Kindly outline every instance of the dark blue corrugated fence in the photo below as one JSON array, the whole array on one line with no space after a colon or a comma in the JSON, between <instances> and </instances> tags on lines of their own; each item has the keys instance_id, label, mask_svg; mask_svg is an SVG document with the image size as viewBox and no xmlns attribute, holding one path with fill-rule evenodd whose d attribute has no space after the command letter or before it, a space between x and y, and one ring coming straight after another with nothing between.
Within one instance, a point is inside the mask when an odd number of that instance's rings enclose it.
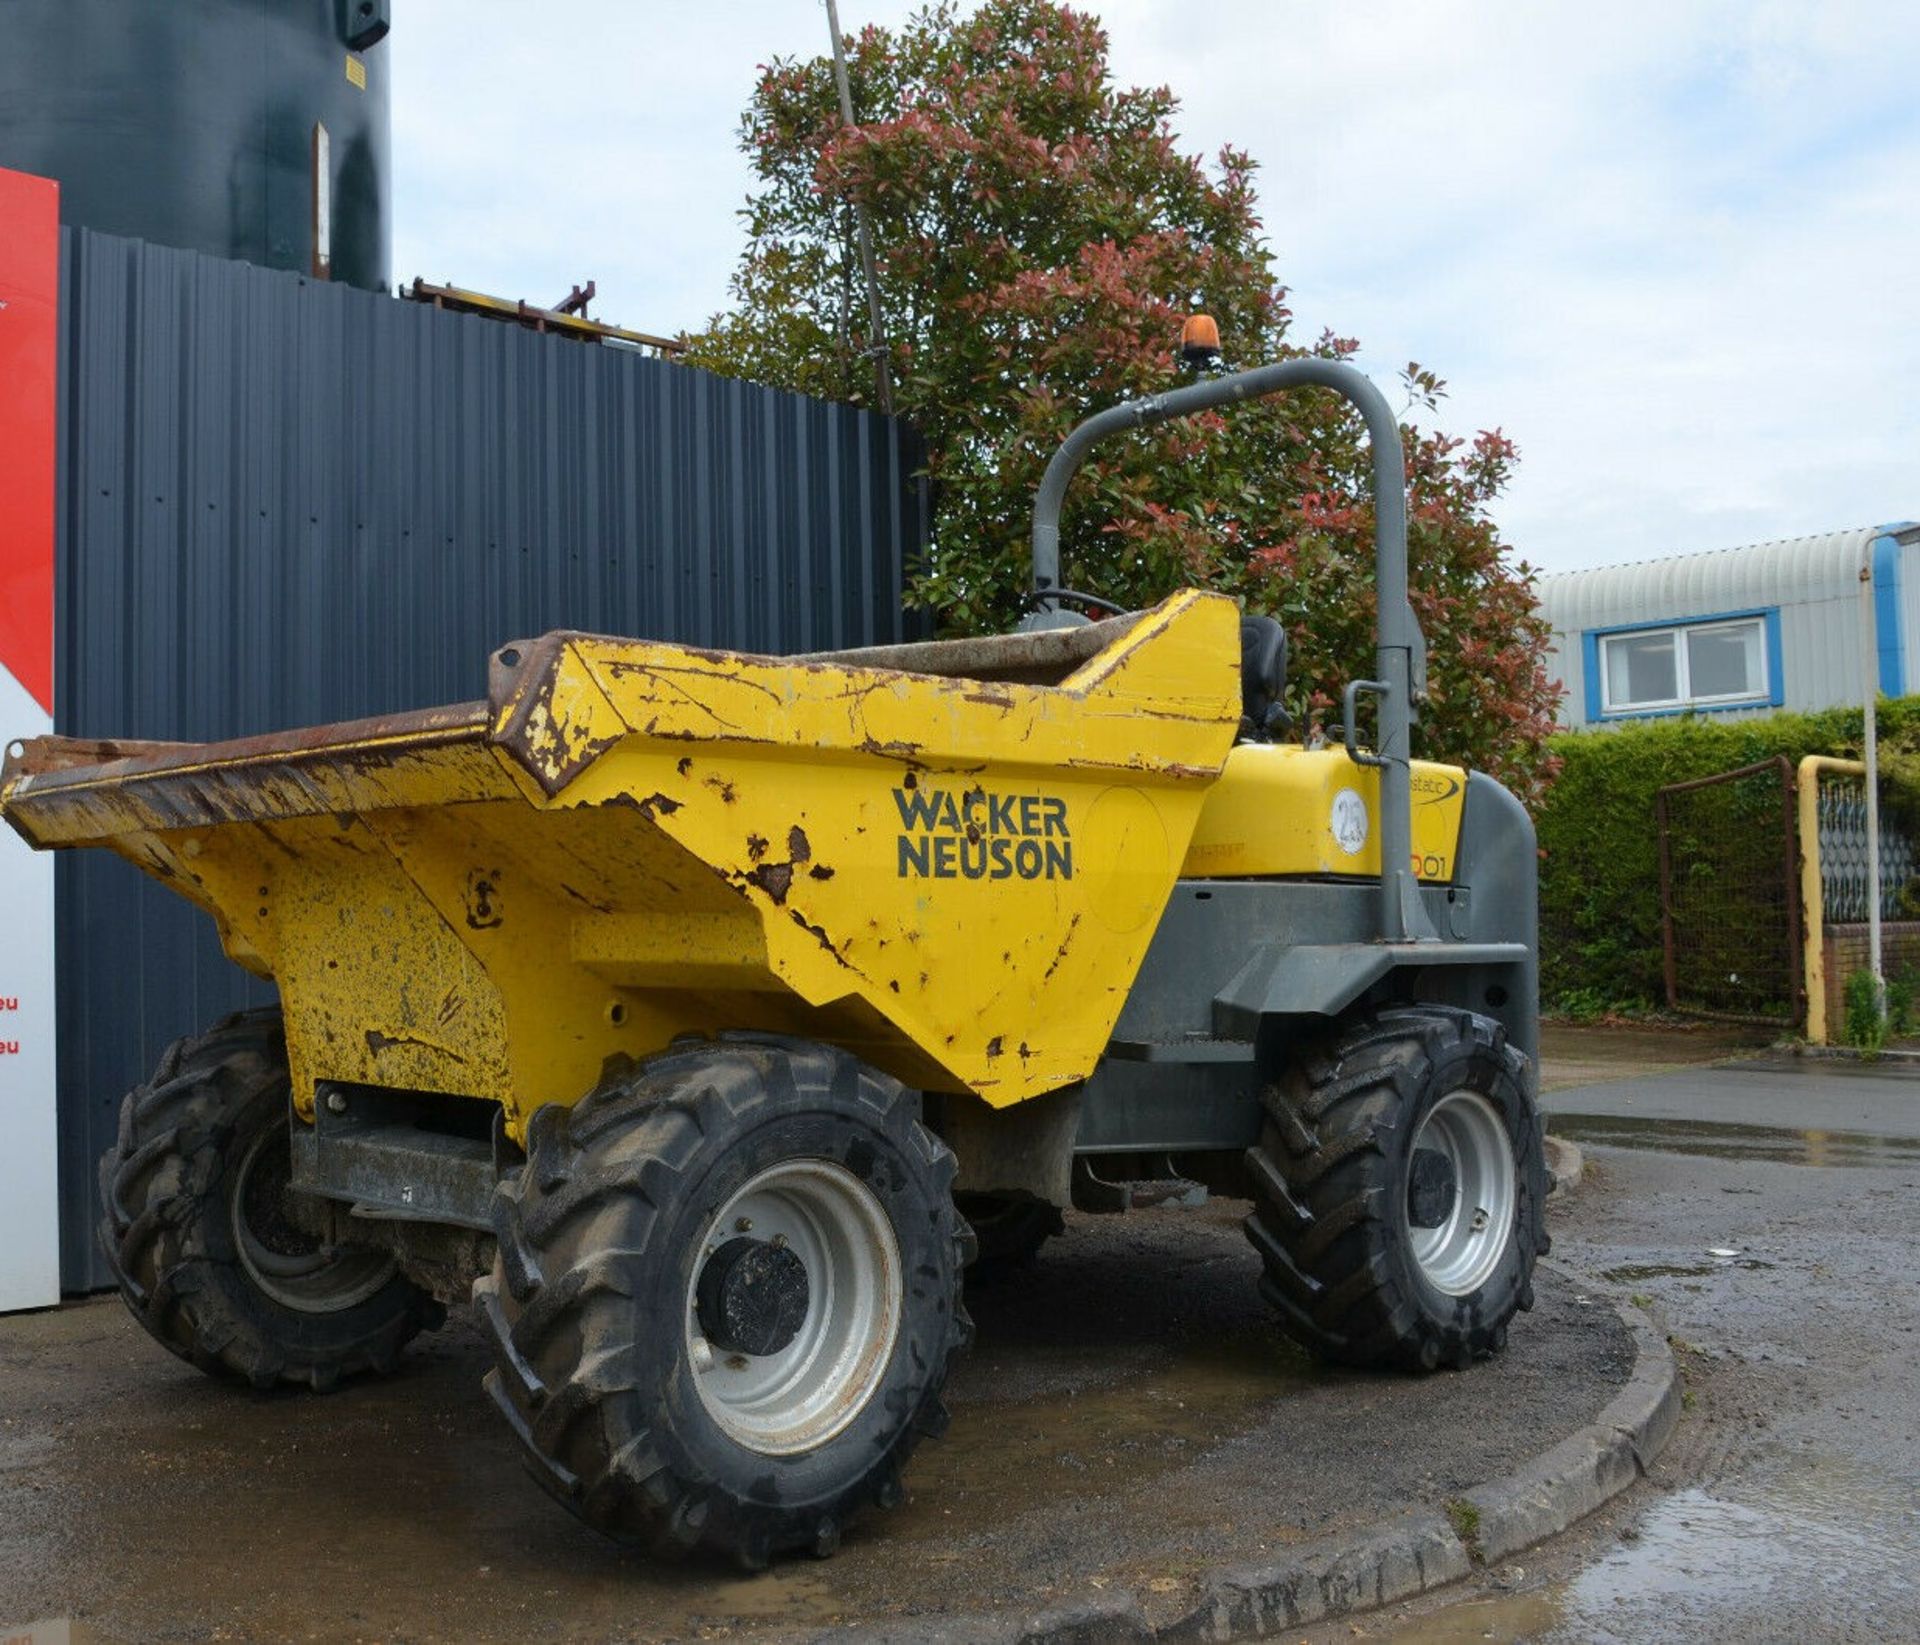
<instances>
[{"instance_id":1,"label":"dark blue corrugated fence","mask_svg":"<svg viewBox=\"0 0 1920 1645\"><path fill-rule=\"evenodd\" d=\"M906 637L900 598L905 568L926 541L927 497L910 433L884 419L642 356L189 253L72 229L63 240L57 728L70 735L205 740L482 697L488 652L503 641L566 626L773 653L879 643ZM110 1138L120 1097L171 1041L266 993L221 956L209 920L114 858L87 851L60 860L58 938L63 1276L69 1290L111 1283L94 1245L94 1163Z\"/></svg>"}]
</instances>

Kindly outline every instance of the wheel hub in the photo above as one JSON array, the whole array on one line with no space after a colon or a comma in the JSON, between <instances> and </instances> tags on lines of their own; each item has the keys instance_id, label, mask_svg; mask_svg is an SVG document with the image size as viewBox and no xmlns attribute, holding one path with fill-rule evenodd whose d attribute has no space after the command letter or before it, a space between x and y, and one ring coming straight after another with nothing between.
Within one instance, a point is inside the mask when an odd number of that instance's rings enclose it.
<instances>
[{"instance_id":1,"label":"wheel hub","mask_svg":"<svg viewBox=\"0 0 1920 1645\"><path fill-rule=\"evenodd\" d=\"M705 1262L696 1287L696 1315L707 1340L719 1351L757 1356L777 1355L792 1343L806 1320L811 1295L805 1263L785 1244L739 1236L726 1242Z\"/></svg>"},{"instance_id":2,"label":"wheel hub","mask_svg":"<svg viewBox=\"0 0 1920 1645\"><path fill-rule=\"evenodd\" d=\"M291 1186L291 1164L284 1122L261 1133L239 1159L231 1189L230 1216L236 1251L245 1274L260 1291L277 1303L298 1313L325 1314L347 1311L377 1294L399 1271L392 1256L369 1250L334 1250L293 1223L286 1212Z\"/></svg>"},{"instance_id":3,"label":"wheel hub","mask_svg":"<svg viewBox=\"0 0 1920 1645\"><path fill-rule=\"evenodd\" d=\"M686 1291L685 1352L696 1391L709 1417L735 1442L766 1455L797 1455L825 1444L856 1420L880 1387L901 1329L905 1277L900 1249L885 1207L869 1185L842 1164L823 1158L794 1158L772 1165L746 1181L713 1213Z\"/></svg>"},{"instance_id":4,"label":"wheel hub","mask_svg":"<svg viewBox=\"0 0 1920 1645\"><path fill-rule=\"evenodd\" d=\"M1440 1227L1452 1213L1458 1194L1458 1174L1451 1158L1437 1150L1422 1147L1414 1152L1410 1164L1408 1187L1408 1220L1413 1227L1428 1229Z\"/></svg>"},{"instance_id":5,"label":"wheel hub","mask_svg":"<svg viewBox=\"0 0 1920 1645\"><path fill-rule=\"evenodd\" d=\"M1442 1096L1428 1112L1414 1136L1408 1163L1406 1198L1407 1233L1412 1254L1427 1282L1446 1296L1468 1296L1489 1280L1515 1239L1519 1187L1513 1147L1500 1113L1486 1097L1473 1089L1457 1089Z\"/></svg>"}]
</instances>

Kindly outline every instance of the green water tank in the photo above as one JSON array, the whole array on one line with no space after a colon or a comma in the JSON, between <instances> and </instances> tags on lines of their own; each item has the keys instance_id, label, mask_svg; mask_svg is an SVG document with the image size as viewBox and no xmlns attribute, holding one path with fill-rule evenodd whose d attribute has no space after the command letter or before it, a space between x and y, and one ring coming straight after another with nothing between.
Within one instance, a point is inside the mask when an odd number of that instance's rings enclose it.
<instances>
[{"instance_id":1,"label":"green water tank","mask_svg":"<svg viewBox=\"0 0 1920 1645\"><path fill-rule=\"evenodd\" d=\"M51 177L60 183L63 222L277 268L313 272L323 251L328 278L384 289L390 260L389 0L0 0L0 166Z\"/></svg>"}]
</instances>

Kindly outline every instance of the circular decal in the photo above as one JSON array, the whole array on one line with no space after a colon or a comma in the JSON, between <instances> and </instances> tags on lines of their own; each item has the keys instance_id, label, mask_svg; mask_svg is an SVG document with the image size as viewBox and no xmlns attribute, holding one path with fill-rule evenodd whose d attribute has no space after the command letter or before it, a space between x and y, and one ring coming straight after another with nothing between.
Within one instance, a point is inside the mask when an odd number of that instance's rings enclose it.
<instances>
[{"instance_id":1,"label":"circular decal","mask_svg":"<svg viewBox=\"0 0 1920 1645\"><path fill-rule=\"evenodd\" d=\"M1365 800L1353 789L1343 788L1336 793L1332 801L1330 825L1335 841L1346 855L1356 855L1365 847L1369 834L1369 816Z\"/></svg>"}]
</instances>

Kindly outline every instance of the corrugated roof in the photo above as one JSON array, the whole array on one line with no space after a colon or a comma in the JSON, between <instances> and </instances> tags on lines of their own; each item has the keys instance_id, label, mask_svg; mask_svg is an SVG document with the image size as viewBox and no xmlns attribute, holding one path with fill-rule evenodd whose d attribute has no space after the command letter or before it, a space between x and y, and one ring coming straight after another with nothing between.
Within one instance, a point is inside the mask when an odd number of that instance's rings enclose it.
<instances>
[{"instance_id":1,"label":"corrugated roof","mask_svg":"<svg viewBox=\"0 0 1920 1645\"><path fill-rule=\"evenodd\" d=\"M1557 629L1593 627L1612 621L1633 621L1650 612L1677 618L1764 605L1836 597L1850 593L1873 540L1889 528L1884 526L1870 526L1616 565L1542 575L1537 584L1540 608Z\"/></svg>"}]
</instances>

